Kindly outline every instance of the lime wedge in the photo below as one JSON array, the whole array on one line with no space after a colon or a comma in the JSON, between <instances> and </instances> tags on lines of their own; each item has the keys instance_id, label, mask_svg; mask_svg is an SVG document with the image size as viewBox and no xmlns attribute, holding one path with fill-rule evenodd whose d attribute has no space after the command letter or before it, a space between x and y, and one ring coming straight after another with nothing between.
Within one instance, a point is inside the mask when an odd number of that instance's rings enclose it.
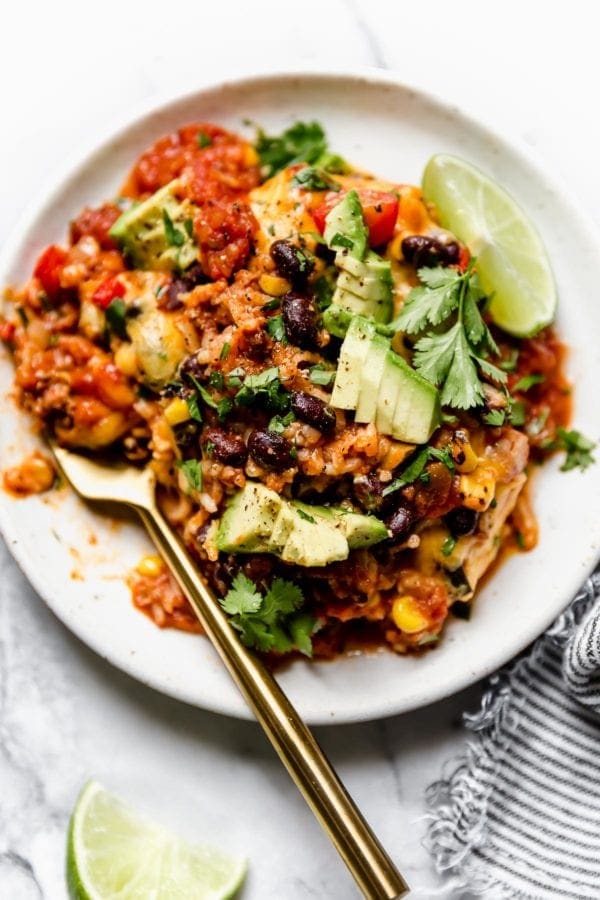
<instances>
[{"instance_id":1,"label":"lime wedge","mask_svg":"<svg viewBox=\"0 0 600 900\"><path fill-rule=\"evenodd\" d=\"M489 310L495 323L509 333L521 337L530 336L553 321L557 302L556 286L544 246L538 233L525 213L503 188L474 166L457 157L441 154L431 158L425 169L422 188L425 199L435 205L441 224L466 244L473 256L477 256L477 265L483 288L492 297Z\"/></svg>"},{"instance_id":2,"label":"lime wedge","mask_svg":"<svg viewBox=\"0 0 600 900\"><path fill-rule=\"evenodd\" d=\"M67 879L70 895L75 900L174 900L224 900L233 896L245 877L246 863L212 848L191 846L161 827L139 817L117 798L107 793L98 783L91 781L85 786L78 799L71 818L67 851Z\"/></svg>"}]
</instances>

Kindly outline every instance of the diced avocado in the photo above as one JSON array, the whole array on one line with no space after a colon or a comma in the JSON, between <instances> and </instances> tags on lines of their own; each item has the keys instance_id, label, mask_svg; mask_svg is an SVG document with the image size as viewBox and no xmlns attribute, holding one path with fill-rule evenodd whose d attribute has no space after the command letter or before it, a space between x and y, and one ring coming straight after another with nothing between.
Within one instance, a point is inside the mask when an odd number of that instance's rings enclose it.
<instances>
[{"instance_id":1,"label":"diced avocado","mask_svg":"<svg viewBox=\"0 0 600 900\"><path fill-rule=\"evenodd\" d=\"M344 246L342 242L335 239L340 237L350 245L346 249L355 259L362 260L366 252L368 241L368 230L364 222L361 203L357 191L351 190L331 210L325 220L324 238L329 247Z\"/></svg>"},{"instance_id":2,"label":"diced avocado","mask_svg":"<svg viewBox=\"0 0 600 900\"><path fill-rule=\"evenodd\" d=\"M394 438L411 443L420 444L426 443L440 421L439 394L435 387L410 367L400 356L390 349L387 352L377 400L376 424L379 431L386 434L391 434Z\"/></svg>"},{"instance_id":3,"label":"diced avocado","mask_svg":"<svg viewBox=\"0 0 600 900\"><path fill-rule=\"evenodd\" d=\"M377 410L378 394L383 374L388 350L390 345L388 339L376 333L371 340L361 377L361 382L355 416L355 421L359 423L369 423L375 421Z\"/></svg>"},{"instance_id":4,"label":"diced avocado","mask_svg":"<svg viewBox=\"0 0 600 900\"><path fill-rule=\"evenodd\" d=\"M353 314L349 310L332 303L323 313L323 325L330 334L340 338L344 338L347 332L349 326L353 318Z\"/></svg>"},{"instance_id":5,"label":"diced avocado","mask_svg":"<svg viewBox=\"0 0 600 900\"><path fill-rule=\"evenodd\" d=\"M341 511L339 522L351 549L366 548L389 538L389 532L384 522L372 516L349 512Z\"/></svg>"},{"instance_id":6,"label":"diced avocado","mask_svg":"<svg viewBox=\"0 0 600 900\"><path fill-rule=\"evenodd\" d=\"M304 518L297 510L290 506L293 511L294 519L294 524L287 541L279 555L283 561L303 566L324 566L336 561L347 559L349 552L348 542L343 534L334 526L320 517L305 514Z\"/></svg>"},{"instance_id":7,"label":"diced avocado","mask_svg":"<svg viewBox=\"0 0 600 900\"><path fill-rule=\"evenodd\" d=\"M249 481L230 501L220 523L215 542L218 549L223 551L243 553L252 552L268 552L270 539L283 503L278 494L262 485Z\"/></svg>"},{"instance_id":8,"label":"diced avocado","mask_svg":"<svg viewBox=\"0 0 600 900\"><path fill-rule=\"evenodd\" d=\"M344 535L350 549L357 549L371 546L389 537L388 529L382 521L372 516L355 513L339 507L331 507L304 504L298 501L292 501L292 505L301 510L304 515L317 519L322 519Z\"/></svg>"},{"instance_id":9,"label":"diced avocado","mask_svg":"<svg viewBox=\"0 0 600 900\"><path fill-rule=\"evenodd\" d=\"M362 372L366 357L370 347L371 339L375 333L374 325L357 315L350 324L341 349L331 402L333 406L342 409L355 409L359 394Z\"/></svg>"},{"instance_id":10,"label":"diced avocado","mask_svg":"<svg viewBox=\"0 0 600 900\"><path fill-rule=\"evenodd\" d=\"M129 257L136 268L163 271L183 270L199 258L199 250L193 238L193 220L195 208L189 200L179 200L174 193L178 183L176 179L140 203L133 205L120 216L110 230L109 234Z\"/></svg>"}]
</instances>

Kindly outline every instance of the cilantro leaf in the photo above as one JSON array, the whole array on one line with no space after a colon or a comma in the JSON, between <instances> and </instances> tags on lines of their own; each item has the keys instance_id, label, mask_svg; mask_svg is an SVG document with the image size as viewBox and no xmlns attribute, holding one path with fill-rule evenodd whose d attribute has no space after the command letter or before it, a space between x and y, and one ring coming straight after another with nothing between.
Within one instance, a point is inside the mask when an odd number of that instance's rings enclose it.
<instances>
[{"instance_id":1,"label":"cilantro leaf","mask_svg":"<svg viewBox=\"0 0 600 900\"><path fill-rule=\"evenodd\" d=\"M211 137L204 131L200 130L197 135L197 141L198 147L202 149L211 145L212 141Z\"/></svg>"},{"instance_id":2,"label":"cilantro leaf","mask_svg":"<svg viewBox=\"0 0 600 900\"><path fill-rule=\"evenodd\" d=\"M442 545L441 552L446 557L450 556L454 550L456 546L456 539L450 534L445 540Z\"/></svg>"},{"instance_id":3,"label":"cilantro leaf","mask_svg":"<svg viewBox=\"0 0 600 900\"><path fill-rule=\"evenodd\" d=\"M235 400L236 405L247 406L257 403L274 412L287 412L290 405L290 394L284 390L277 367L271 367L255 375L246 375L236 395Z\"/></svg>"},{"instance_id":4,"label":"cilantro leaf","mask_svg":"<svg viewBox=\"0 0 600 900\"><path fill-rule=\"evenodd\" d=\"M596 461L591 452L595 447L595 443L576 430L569 430L559 427L557 430L557 436L554 447L557 449L566 451L566 459L561 467L561 471L569 471L575 468L580 468L584 470Z\"/></svg>"},{"instance_id":5,"label":"cilantro leaf","mask_svg":"<svg viewBox=\"0 0 600 900\"><path fill-rule=\"evenodd\" d=\"M415 346L414 365L423 376L436 385L443 385L440 398L442 405L463 409L467 409L480 405L483 400L483 392L473 360L472 353L461 320L457 321L448 332L421 338Z\"/></svg>"},{"instance_id":6,"label":"cilantro leaf","mask_svg":"<svg viewBox=\"0 0 600 900\"><path fill-rule=\"evenodd\" d=\"M304 597L300 588L292 582L282 578L276 578L263 596L252 581L240 572L235 578L230 589L224 598L219 601L225 612L231 616L231 624L239 631L242 642L247 646L254 647L264 652L272 651L283 653L296 649L308 656L312 655L311 635L316 627L316 620L308 613L299 611L304 604Z\"/></svg>"},{"instance_id":7,"label":"cilantro leaf","mask_svg":"<svg viewBox=\"0 0 600 900\"><path fill-rule=\"evenodd\" d=\"M511 389L514 392L520 392L524 393L528 392L530 388L545 381L545 376L541 374L531 374L522 377L515 383Z\"/></svg>"},{"instance_id":8,"label":"cilantro leaf","mask_svg":"<svg viewBox=\"0 0 600 900\"><path fill-rule=\"evenodd\" d=\"M426 446L417 453L398 478L391 482L381 493L384 497L409 484L414 483L418 478L427 483L430 474L424 471L428 462L433 459L444 463L452 474L455 470L455 464L449 447L444 447L440 449L430 446Z\"/></svg>"},{"instance_id":9,"label":"cilantro leaf","mask_svg":"<svg viewBox=\"0 0 600 900\"><path fill-rule=\"evenodd\" d=\"M108 327L115 335L123 340L127 340L128 336L126 328L126 305L123 299L119 298L115 298L110 303L105 312L106 322Z\"/></svg>"},{"instance_id":10,"label":"cilantro leaf","mask_svg":"<svg viewBox=\"0 0 600 900\"><path fill-rule=\"evenodd\" d=\"M331 384L335 379L336 375L336 371L328 368L320 363L310 367L309 378L310 382L316 385L327 386Z\"/></svg>"},{"instance_id":11,"label":"cilantro leaf","mask_svg":"<svg viewBox=\"0 0 600 900\"><path fill-rule=\"evenodd\" d=\"M260 159L263 176L268 179L277 172L291 164L299 162L304 162L310 165L316 163L327 150L327 140L322 126L317 121L307 122L297 121L278 136L269 136L262 129L258 129L255 147Z\"/></svg>"},{"instance_id":12,"label":"cilantro leaf","mask_svg":"<svg viewBox=\"0 0 600 900\"><path fill-rule=\"evenodd\" d=\"M185 242L185 236L183 232L176 228L166 208L162 208L162 215L165 233L167 241L171 246L181 247Z\"/></svg>"},{"instance_id":13,"label":"cilantro leaf","mask_svg":"<svg viewBox=\"0 0 600 900\"><path fill-rule=\"evenodd\" d=\"M308 166L296 172L291 181L291 185L310 191L322 191L329 190L338 192L342 189L338 183L327 177L327 173L322 169L317 168L313 166Z\"/></svg>"},{"instance_id":14,"label":"cilantro leaf","mask_svg":"<svg viewBox=\"0 0 600 900\"><path fill-rule=\"evenodd\" d=\"M509 420L510 424L516 427L524 425L526 420L526 409L523 401L515 401L510 397L509 406Z\"/></svg>"},{"instance_id":15,"label":"cilantro leaf","mask_svg":"<svg viewBox=\"0 0 600 900\"><path fill-rule=\"evenodd\" d=\"M394 324L397 329L411 333L420 331L428 324L437 325L447 318L453 310L457 308L459 302L461 282L460 277L455 271L442 268L432 269L419 269L419 276L426 286L414 288L410 293L401 311ZM451 276L446 275L451 271Z\"/></svg>"},{"instance_id":16,"label":"cilantro leaf","mask_svg":"<svg viewBox=\"0 0 600 900\"><path fill-rule=\"evenodd\" d=\"M506 373L486 359L488 353L499 354L498 348L482 316L479 304L484 297L477 275L473 270L474 259L465 272L440 267L419 269L420 286L411 291L393 327L411 333L423 332L428 324L437 329L420 336L415 345L414 366L426 379L440 388L442 405L465 410L482 405L484 394L479 372L498 383L506 382ZM440 330L441 323L447 323L446 330Z\"/></svg>"},{"instance_id":17,"label":"cilantro leaf","mask_svg":"<svg viewBox=\"0 0 600 900\"><path fill-rule=\"evenodd\" d=\"M184 461L180 460L176 463L177 467L183 471L187 482L190 489L198 492L202 490L203 482L202 464L200 460L194 459Z\"/></svg>"},{"instance_id":18,"label":"cilantro leaf","mask_svg":"<svg viewBox=\"0 0 600 900\"><path fill-rule=\"evenodd\" d=\"M260 609L262 602L262 598L261 594L257 592L255 584L246 576L240 572L235 577L232 583L232 587L220 603L225 612L230 615L256 613Z\"/></svg>"},{"instance_id":19,"label":"cilantro leaf","mask_svg":"<svg viewBox=\"0 0 600 900\"><path fill-rule=\"evenodd\" d=\"M270 317L268 320L265 327L269 335L275 340L285 345L288 343L285 329L283 321L283 316L281 314Z\"/></svg>"},{"instance_id":20,"label":"cilantro leaf","mask_svg":"<svg viewBox=\"0 0 600 900\"><path fill-rule=\"evenodd\" d=\"M193 394L186 398L188 408L191 418L200 423L204 420L199 405L197 392Z\"/></svg>"},{"instance_id":21,"label":"cilantro leaf","mask_svg":"<svg viewBox=\"0 0 600 900\"><path fill-rule=\"evenodd\" d=\"M502 409L496 409L486 413L483 417L485 423L493 427L497 427L503 425L505 420L505 411Z\"/></svg>"}]
</instances>

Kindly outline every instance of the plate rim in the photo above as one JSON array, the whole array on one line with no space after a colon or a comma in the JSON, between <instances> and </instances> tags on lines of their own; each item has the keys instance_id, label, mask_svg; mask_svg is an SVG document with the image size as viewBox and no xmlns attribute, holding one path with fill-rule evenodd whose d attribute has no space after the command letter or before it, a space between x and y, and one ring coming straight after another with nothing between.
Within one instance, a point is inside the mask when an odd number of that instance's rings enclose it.
<instances>
[{"instance_id":1,"label":"plate rim","mask_svg":"<svg viewBox=\"0 0 600 900\"><path fill-rule=\"evenodd\" d=\"M487 118L473 113L443 92L434 92L405 81L398 72L369 66L354 67L298 65L292 67L241 71L230 77L216 79L202 78L186 91L176 90L153 95L128 107L122 114L109 120L78 146L52 174L12 225L0 253L0 284L4 284L9 270L20 251L34 222L53 204L94 158L132 128L143 123L144 119L203 93L285 80L339 80L362 81L374 85L390 85L420 98L430 105L446 111L491 138L502 150L509 150L537 173L588 235L600 261L600 228L589 213L576 203L572 193L531 147L518 136L492 126ZM326 710L305 716L310 725L350 724L381 719L424 707L448 698L505 666L546 630L562 612L596 566L600 557L600 544L586 565L577 570L573 566L572 587L558 609L554 608L523 633L509 656L490 653L485 665L480 665L475 674L467 668L457 676L450 677L442 689L407 703L381 700L367 710L357 709L354 714L343 713L341 718ZM165 685L138 671L131 658L116 659L79 624L62 615L60 607L45 589L42 574L31 563L31 558L13 527L8 507L0 506L0 533L20 570L45 604L66 628L99 656L130 677L164 695L203 709L235 718L253 720L253 714L245 704L238 710L217 701L202 705L179 685Z\"/></svg>"}]
</instances>

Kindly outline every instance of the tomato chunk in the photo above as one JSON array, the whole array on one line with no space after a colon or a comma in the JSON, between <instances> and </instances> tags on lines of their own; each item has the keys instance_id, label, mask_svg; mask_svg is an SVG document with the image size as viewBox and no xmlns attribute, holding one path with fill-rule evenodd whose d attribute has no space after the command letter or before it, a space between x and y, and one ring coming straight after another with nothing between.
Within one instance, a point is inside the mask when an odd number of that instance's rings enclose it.
<instances>
[{"instance_id":1,"label":"tomato chunk","mask_svg":"<svg viewBox=\"0 0 600 900\"><path fill-rule=\"evenodd\" d=\"M103 281L94 292L92 296L92 302L102 309L107 309L113 299L125 297L125 287L115 276L111 276Z\"/></svg>"},{"instance_id":2,"label":"tomato chunk","mask_svg":"<svg viewBox=\"0 0 600 900\"><path fill-rule=\"evenodd\" d=\"M371 247L377 247L388 242L392 238L398 215L399 202L398 198L394 193L377 191L368 189L357 189L363 212L363 217L369 231L369 243ZM312 211L312 216L321 234L325 231L325 217L347 192L336 193L332 192L321 205Z\"/></svg>"},{"instance_id":3,"label":"tomato chunk","mask_svg":"<svg viewBox=\"0 0 600 900\"><path fill-rule=\"evenodd\" d=\"M51 297L55 296L60 289L60 276L67 257L66 251L58 245L51 245L46 248L37 261L34 271L34 276L38 278L41 283L43 290Z\"/></svg>"}]
</instances>

